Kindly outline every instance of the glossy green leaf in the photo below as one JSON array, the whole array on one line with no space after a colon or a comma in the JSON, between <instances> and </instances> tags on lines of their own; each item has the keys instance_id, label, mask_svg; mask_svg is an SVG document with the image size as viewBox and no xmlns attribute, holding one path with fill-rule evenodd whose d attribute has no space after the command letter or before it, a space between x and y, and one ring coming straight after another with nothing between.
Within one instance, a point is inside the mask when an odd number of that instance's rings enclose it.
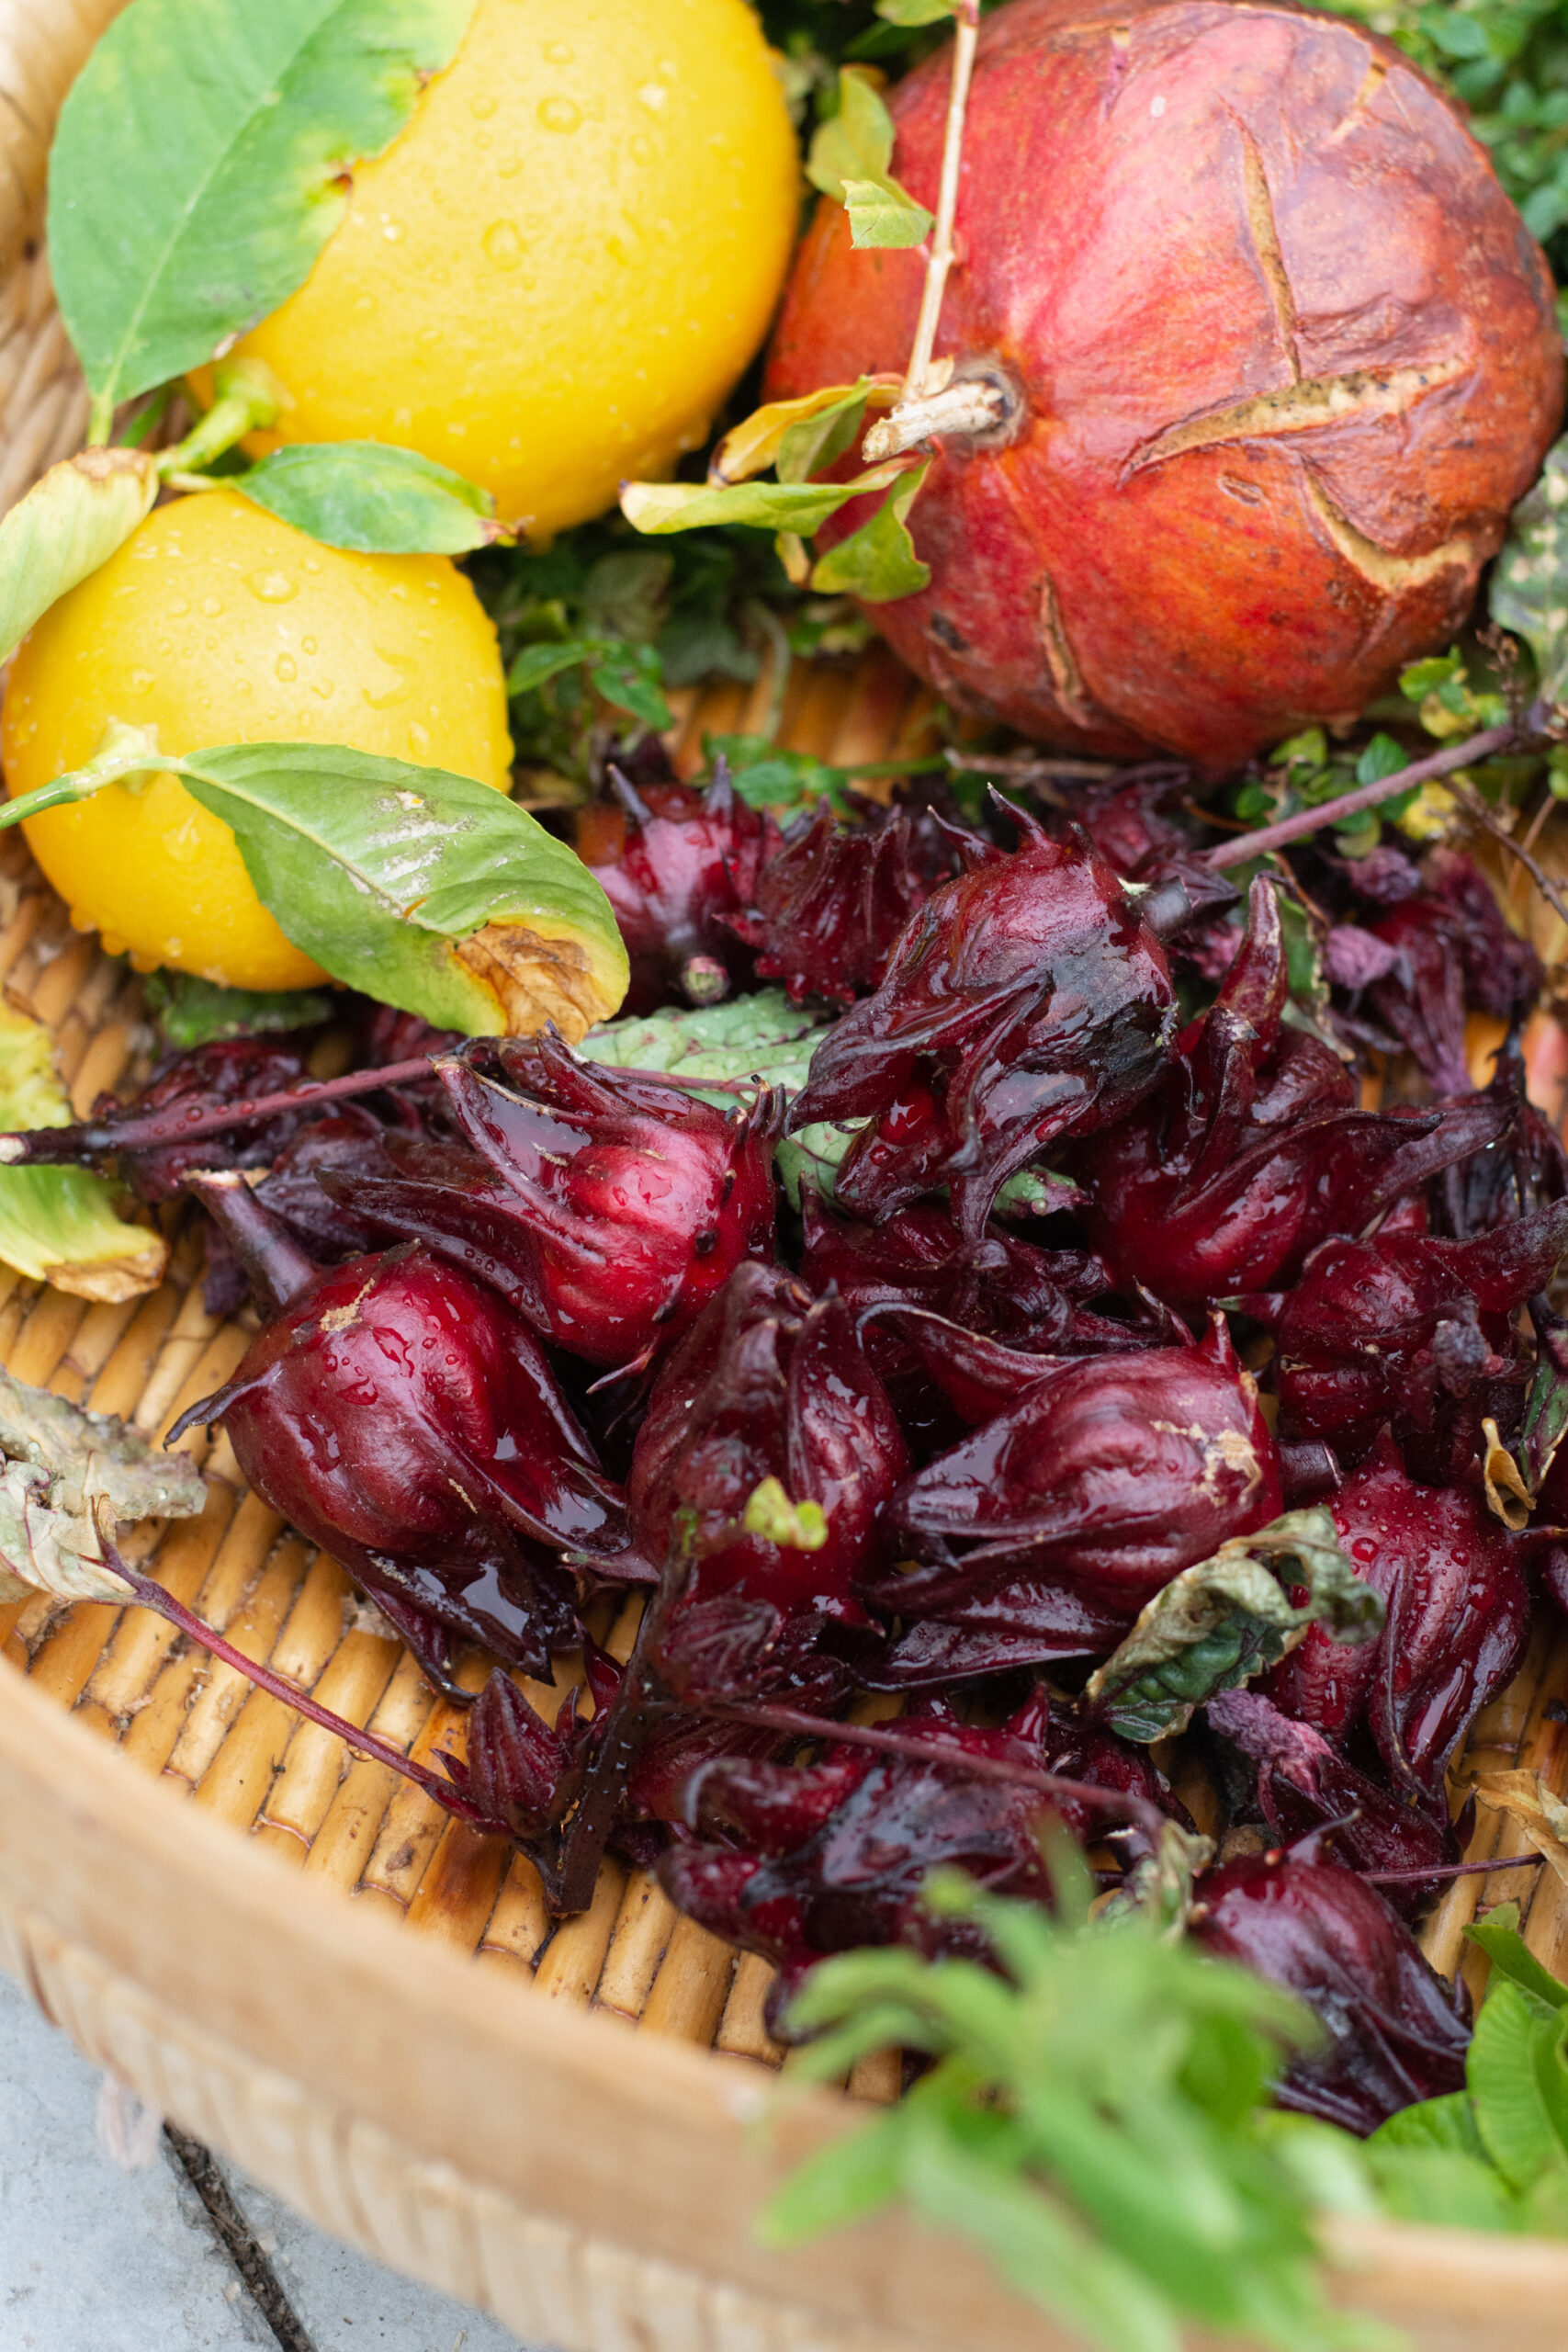
<instances>
[{"instance_id":1,"label":"glossy green leaf","mask_svg":"<svg viewBox=\"0 0 1568 2352\"><path fill-rule=\"evenodd\" d=\"M908 470L899 460L890 460L843 483L774 482L751 481L717 489L694 484L630 482L623 486L620 502L623 514L640 533L657 535L712 526L737 524L809 536L852 498L888 487Z\"/></svg>"},{"instance_id":2,"label":"glossy green leaf","mask_svg":"<svg viewBox=\"0 0 1568 2352\"><path fill-rule=\"evenodd\" d=\"M253 991L221 986L190 975L159 972L149 975L144 986L145 1001L168 1043L182 1052L210 1042L260 1035L281 1034L320 1024L331 1019L335 1008L333 992L326 989L276 992Z\"/></svg>"},{"instance_id":3,"label":"glossy green leaf","mask_svg":"<svg viewBox=\"0 0 1568 2352\"><path fill-rule=\"evenodd\" d=\"M126 541L152 507L160 484L152 459L138 451L93 449L54 465L0 520L0 661L7 660L37 620L62 595L99 568Z\"/></svg>"},{"instance_id":4,"label":"glossy green leaf","mask_svg":"<svg viewBox=\"0 0 1568 2352\"><path fill-rule=\"evenodd\" d=\"M844 183L850 179L880 181L887 175L896 138L892 119L874 82L861 70L851 67L840 72L838 110L819 125L812 138L806 172L812 185L837 203L844 201Z\"/></svg>"},{"instance_id":5,"label":"glossy green leaf","mask_svg":"<svg viewBox=\"0 0 1568 2352\"><path fill-rule=\"evenodd\" d=\"M93 392L97 439L116 404L202 363L297 290L343 216L354 164L381 151L402 130L424 78L447 65L468 25L474 0L134 0L100 40L65 100L51 155L48 231L51 269L62 315Z\"/></svg>"},{"instance_id":6,"label":"glossy green leaf","mask_svg":"<svg viewBox=\"0 0 1568 2352\"><path fill-rule=\"evenodd\" d=\"M1488 1918L1468 1925L1463 1931L1466 1938L1488 1954L1495 1979L1511 1981L1524 1992L1551 2007L1568 2009L1568 1987L1554 1979L1529 1950L1518 1929L1518 1905L1500 1905Z\"/></svg>"},{"instance_id":7,"label":"glossy green leaf","mask_svg":"<svg viewBox=\"0 0 1568 2352\"><path fill-rule=\"evenodd\" d=\"M1332 1515L1322 1506L1286 1514L1253 1534L1232 1539L1213 1557L1180 1573L1146 1605L1131 1631L1086 1686L1086 1696L1113 1731L1145 1743L1185 1728L1197 1706L1273 1664L1317 1622L1337 1640L1359 1645L1375 1638L1384 1623L1383 1603L1373 1589L1359 1577L1340 1547ZM1308 1598L1298 1606L1289 1597L1292 1589L1304 1588Z\"/></svg>"},{"instance_id":8,"label":"glossy green leaf","mask_svg":"<svg viewBox=\"0 0 1568 2352\"><path fill-rule=\"evenodd\" d=\"M930 583L930 568L918 558L905 521L928 471L928 460L903 475L871 517L815 563L810 584L818 594L851 594L868 603L891 601L920 592Z\"/></svg>"},{"instance_id":9,"label":"glossy green leaf","mask_svg":"<svg viewBox=\"0 0 1568 2352\"><path fill-rule=\"evenodd\" d=\"M1480 2136L1490 2156L1510 2186L1527 2189L1547 2168L1563 2163L1563 2151L1542 2098L1536 2069L1538 2036L1555 2031L1557 2018L1511 1982L1495 1984L1483 2006L1467 2059L1467 2075Z\"/></svg>"},{"instance_id":10,"label":"glossy green leaf","mask_svg":"<svg viewBox=\"0 0 1568 2352\"><path fill-rule=\"evenodd\" d=\"M1542 698L1554 705L1568 699L1568 440L1566 436L1551 448L1538 483L1513 512L1508 533L1493 570L1489 600L1492 619L1525 639L1535 657Z\"/></svg>"},{"instance_id":11,"label":"glossy green leaf","mask_svg":"<svg viewBox=\"0 0 1568 2352\"><path fill-rule=\"evenodd\" d=\"M366 552L459 554L495 541L494 498L458 474L416 453L373 441L286 445L241 475L222 476L223 482L293 527L329 546Z\"/></svg>"},{"instance_id":12,"label":"glossy green leaf","mask_svg":"<svg viewBox=\"0 0 1568 2352\"><path fill-rule=\"evenodd\" d=\"M572 1041L619 1005L628 979L626 951L604 891L572 852L501 793L469 778L332 745L260 743L219 747L181 758L160 753L149 738L126 729L97 763L0 810L0 824L104 790L129 790L139 772L172 772L198 803L232 828L254 888L289 938L338 980L441 1026L475 1034L525 1034L550 1020Z\"/></svg>"},{"instance_id":13,"label":"glossy green leaf","mask_svg":"<svg viewBox=\"0 0 1568 2352\"><path fill-rule=\"evenodd\" d=\"M858 249L903 249L922 245L934 225L933 216L888 178L849 178L843 182L843 202L851 225L852 244Z\"/></svg>"},{"instance_id":14,"label":"glossy green leaf","mask_svg":"<svg viewBox=\"0 0 1568 2352\"><path fill-rule=\"evenodd\" d=\"M112 1302L127 1300L157 1287L167 1263L167 1246L156 1232L117 1215L118 1192L107 1180L78 1168L41 1165L0 1168L0 1261L32 1280L46 1280L77 1295ZM52 1042L43 1024L0 1002L0 1130L48 1127L69 1125L73 1114L54 1068Z\"/></svg>"}]
</instances>

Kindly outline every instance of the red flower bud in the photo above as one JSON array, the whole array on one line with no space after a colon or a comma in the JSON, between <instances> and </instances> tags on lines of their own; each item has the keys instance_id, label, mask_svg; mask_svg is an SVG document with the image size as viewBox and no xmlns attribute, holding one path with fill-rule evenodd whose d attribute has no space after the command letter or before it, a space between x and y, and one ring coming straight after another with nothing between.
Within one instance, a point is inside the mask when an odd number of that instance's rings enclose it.
<instances>
[{"instance_id":1,"label":"red flower bud","mask_svg":"<svg viewBox=\"0 0 1568 2352\"><path fill-rule=\"evenodd\" d=\"M694 1515L694 1566L666 1647L665 1664L708 1689L755 1689L800 1666L823 1621L867 1630L871 1623L852 1595L852 1583L889 1555L891 1498L908 1463L903 1437L841 1299L813 1302L798 1284L776 1270L743 1264L674 1352L656 1384L634 1455L627 1493L639 1545L653 1559L664 1558L676 1536L678 1513ZM826 1541L817 1549L795 1548L744 1531L740 1523L759 1485L776 1479L792 1504L818 1504L826 1519Z\"/></svg>"},{"instance_id":2,"label":"red flower bud","mask_svg":"<svg viewBox=\"0 0 1568 2352\"><path fill-rule=\"evenodd\" d=\"M1000 1184L1065 1135L1104 1126L1132 1107L1155 1081L1175 1026L1174 999L1166 956L1109 865L1080 842L1063 845L1019 815L1025 843L1013 857L990 862L938 888L902 933L877 993L852 1007L829 1032L791 1116L795 1129L818 1121L869 1120L837 1172L836 1199L849 1212L874 1220L946 1183L961 1229L978 1239Z\"/></svg>"},{"instance_id":3,"label":"red flower bud","mask_svg":"<svg viewBox=\"0 0 1568 2352\"><path fill-rule=\"evenodd\" d=\"M1264 1689L1284 1713L1310 1724L1337 1744L1364 1718L1393 1781L1429 1800L1438 1798L1447 1763L1481 1709L1513 1672L1527 1631L1529 1602L1517 1539L1506 1532L1470 1487L1418 1487L1406 1475L1393 1442L1385 1438L1372 1460L1327 1500L1344 1549L1360 1577L1384 1598L1387 1612L1384 1630L1376 1642L1357 1650L1332 1644L1316 1626L1270 1673Z\"/></svg>"},{"instance_id":4,"label":"red flower bud","mask_svg":"<svg viewBox=\"0 0 1568 2352\"><path fill-rule=\"evenodd\" d=\"M784 840L770 817L764 854L756 864L751 899L743 914L728 918L731 930L758 953L758 977L783 979L795 1002L811 993L849 1002L882 983L893 948L912 915L957 867L956 840L974 863L998 854L976 835L955 834L927 810L867 808L861 823L845 826L824 798L811 821Z\"/></svg>"},{"instance_id":5,"label":"red flower bud","mask_svg":"<svg viewBox=\"0 0 1568 2352\"><path fill-rule=\"evenodd\" d=\"M416 1244L359 1259L315 1279L253 1341L233 1380L180 1423L223 1421L247 1482L306 1536L339 1560L366 1589L547 1678L549 1651L579 1637L563 1555L611 1577L649 1575L631 1553L621 1492L602 1474L532 1332L498 1299Z\"/></svg>"},{"instance_id":6,"label":"red flower bud","mask_svg":"<svg viewBox=\"0 0 1568 2352\"><path fill-rule=\"evenodd\" d=\"M614 801L592 803L579 814L575 847L608 897L630 959L631 978L624 1010L643 1014L664 1003L688 1000L682 978L694 959L706 959L737 983L744 978L751 962L729 925L749 902L764 841L763 820L736 797L723 770L705 796L678 784L650 784L638 793L613 768Z\"/></svg>"},{"instance_id":7,"label":"red flower bud","mask_svg":"<svg viewBox=\"0 0 1568 2352\"><path fill-rule=\"evenodd\" d=\"M726 1114L674 1086L585 1063L550 1032L526 1039L487 1041L437 1065L465 1144L391 1145L391 1179L326 1178L333 1198L387 1231L418 1238L490 1283L541 1333L585 1362L610 1368L638 1368L682 1334L740 1260L772 1256L775 1196L771 1159L783 1099L765 1090L753 1106Z\"/></svg>"},{"instance_id":8,"label":"red flower bud","mask_svg":"<svg viewBox=\"0 0 1568 2352\"><path fill-rule=\"evenodd\" d=\"M1203 1878L1191 1931L1206 1948L1301 1996L1317 2016L1327 2046L1292 2060L1275 2088L1280 2104L1365 2134L1408 2104L1463 2088L1470 2007L1462 1984L1450 1988L1433 1971L1390 1905L1349 1871L1319 1858L1315 1838L1289 1853L1242 1857Z\"/></svg>"},{"instance_id":9,"label":"red flower bud","mask_svg":"<svg viewBox=\"0 0 1568 2352\"><path fill-rule=\"evenodd\" d=\"M966 1623L953 1609L1021 1577L1065 1586L1129 1618L1179 1571L1213 1555L1225 1540L1265 1525L1281 1510L1279 1464L1252 1378L1235 1357L1224 1320L1216 1317L1201 1344L1061 1363L1041 1373L1009 1405L904 1485L894 1506L900 1523L922 1538L961 1547L945 1564L920 1576L878 1589L878 1599L906 1613Z\"/></svg>"}]
</instances>

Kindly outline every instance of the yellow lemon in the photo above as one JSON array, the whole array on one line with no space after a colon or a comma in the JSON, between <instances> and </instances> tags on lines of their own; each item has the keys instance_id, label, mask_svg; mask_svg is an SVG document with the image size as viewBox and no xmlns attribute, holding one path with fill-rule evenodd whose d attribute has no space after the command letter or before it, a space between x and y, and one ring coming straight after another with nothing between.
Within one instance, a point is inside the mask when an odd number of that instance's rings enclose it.
<instances>
[{"instance_id":1,"label":"yellow lemon","mask_svg":"<svg viewBox=\"0 0 1568 2352\"><path fill-rule=\"evenodd\" d=\"M277 430L254 444L373 438L415 449L491 490L501 518L537 537L608 508L623 478L660 474L705 438L712 416L761 343L781 288L798 214L799 164L787 110L754 14L743 0L480 0L453 64L423 92L402 133L380 156L356 168L349 208L300 289L237 346L269 364L288 395Z\"/></svg>"},{"instance_id":2,"label":"yellow lemon","mask_svg":"<svg viewBox=\"0 0 1568 2352\"><path fill-rule=\"evenodd\" d=\"M511 755L504 681L494 631L469 583L445 558L354 554L321 546L227 490L189 496L152 512L117 555L47 612L16 655L0 719L0 756L9 794L21 797L88 762L112 719L155 730L159 749L179 754L235 741L317 741L448 769L505 789ZM321 977L258 900L230 828L202 808L172 775L108 786L91 798L26 822L28 844L81 929L98 929L111 953L129 951L139 969L165 965L227 985L261 989L294 989Z\"/></svg>"}]
</instances>

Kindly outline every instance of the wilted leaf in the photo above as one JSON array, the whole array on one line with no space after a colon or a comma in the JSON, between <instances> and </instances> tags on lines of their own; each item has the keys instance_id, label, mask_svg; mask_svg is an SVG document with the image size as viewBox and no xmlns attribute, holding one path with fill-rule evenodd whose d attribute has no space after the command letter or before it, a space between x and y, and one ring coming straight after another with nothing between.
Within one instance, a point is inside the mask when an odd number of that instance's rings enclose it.
<instances>
[{"instance_id":1,"label":"wilted leaf","mask_svg":"<svg viewBox=\"0 0 1568 2352\"><path fill-rule=\"evenodd\" d=\"M34 624L62 594L98 569L129 537L153 505L160 484L151 458L137 450L94 448L52 466L0 522L0 661L7 660Z\"/></svg>"},{"instance_id":2,"label":"wilted leaf","mask_svg":"<svg viewBox=\"0 0 1568 2352\"><path fill-rule=\"evenodd\" d=\"M467 777L327 744L227 745L178 759L126 729L99 761L0 809L0 825L110 788L148 768L177 775L196 800L232 828L253 884L288 937L338 980L441 1026L474 1035L531 1033L550 1021L572 1042L619 1005L627 983L627 955L603 890L574 854L500 792Z\"/></svg>"},{"instance_id":3,"label":"wilted leaf","mask_svg":"<svg viewBox=\"0 0 1568 2352\"><path fill-rule=\"evenodd\" d=\"M843 203L851 223L852 243L856 248L900 249L919 246L930 235L934 217L890 179L846 178L843 185Z\"/></svg>"},{"instance_id":4,"label":"wilted leaf","mask_svg":"<svg viewBox=\"0 0 1568 2352\"><path fill-rule=\"evenodd\" d=\"M889 486L909 469L897 458L874 468L845 483L773 483L750 481L716 489L694 484L629 482L622 486L620 503L623 514L640 533L657 535L717 525L739 525L809 536L850 500Z\"/></svg>"},{"instance_id":5,"label":"wilted leaf","mask_svg":"<svg viewBox=\"0 0 1568 2352\"><path fill-rule=\"evenodd\" d=\"M290 526L327 545L357 551L458 554L490 544L503 535L494 521L494 496L449 469L413 451L369 441L282 447L242 474L221 478L231 487Z\"/></svg>"},{"instance_id":6,"label":"wilted leaf","mask_svg":"<svg viewBox=\"0 0 1568 2352\"><path fill-rule=\"evenodd\" d=\"M357 161L380 152L402 129L425 78L449 63L472 14L472 0L204 0L195 19L188 0L135 0L100 40L63 105L50 160L49 252L59 305L95 398L95 438L105 438L114 405L201 364L298 289L347 209L347 176Z\"/></svg>"},{"instance_id":7,"label":"wilted leaf","mask_svg":"<svg viewBox=\"0 0 1568 2352\"><path fill-rule=\"evenodd\" d=\"M1150 1601L1110 1659L1089 1679L1085 1696L1108 1725L1124 1737L1146 1743L1185 1728L1197 1706L1273 1664L1303 1638L1309 1625L1321 1623L1335 1639L1355 1645L1375 1638L1383 1624L1384 1606L1374 1589L1358 1577L1339 1545L1332 1516L1325 1508L1291 1512L1253 1534L1231 1539L1211 1558L1181 1572ZM1288 1590L1306 1587L1307 1601L1292 1606Z\"/></svg>"},{"instance_id":8,"label":"wilted leaf","mask_svg":"<svg viewBox=\"0 0 1568 2352\"><path fill-rule=\"evenodd\" d=\"M824 387L795 399L765 404L727 433L714 451L708 469L709 486L720 488L742 482L775 465L788 447L793 458L807 447L806 436L815 427L829 433L842 413L858 402L879 407L891 406L900 394L902 379L888 376L862 378L854 385ZM811 465L787 459L780 468L781 481L803 481L818 466L830 461L818 453ZM839 447L849 447L848 435Z\"/></svg>"},{"instance_id":9,"label":"wilted leaf","mask_svg":"<svg viewBox=\"0 0 1568 2352\"><path fill-rule=\"evenodd\" d=\"M1550 1790L1539 1773L1519 1770L1482 1775L1472 1783L1476 1802L1491 1808L1506 1811L1559 1878L1568 1883L1568 1806Z\"/></svg>"},{"instance_id":10,"label":"wilted leaf","mask_svg":"<svg viewBox=\"0 0 1568 2352\"><path fill-rule=\"evenodd\" d=\"M202 1477L187 1453L166 1454L116 1419L93 1415L49 1391L29 1386L0 1370L0 1447L6 1460L0 1475L0 1602L40 1591L63 1599L124 1600L126 1586L104 1564L97 1521L197 1516L207 1499Z\"/></svg>"},{"instance_id":11,"label":"wilted leaf","mask_svg":"<svg viewBox=\"0 0 1568 2352\"><path fill-rule=\"evenodd\" d=\"M167 1263L168 1247L157 1232L117 1215L118 1193L106 1180L80 1169L41 1166L0 1169L0 1261L33 1280L42 1279L73 1295L108 1303L124 1301L157 1287ZM6 1130L66 1125L73 1118L69 1102L53 1068L51 1039L43 1025L0 1003L0 1126Z\"/></svg>"},{"instance_id":12,"label":"wilted leaf","mask_svg":"<svg viewBox=\"0 0 1568 2352\"><path fill-rule=\"evenodd\" d=\"M1525 639L1536 658L1541 697L1554 706L1568 696L1568 441L1565 437L1550 450L1540 481L1513 512L1508 533L1493 570L1489 598L1492 619Z\"/></svg>"},{"instance_id":13,"label":"wilted leaf","mask_svg":"<svg viewBox=\"0 0 1568 2352\"><path fill-rule=\"evenodd\" d=\"M928 460L906 474L893 488L871 518L817 561L811 576L812 589L822 594L850 594L872 603L895 600L921 591L930 583L931 569L917 557L905 519L924 481Z\"/></svg>"}]
</instances>

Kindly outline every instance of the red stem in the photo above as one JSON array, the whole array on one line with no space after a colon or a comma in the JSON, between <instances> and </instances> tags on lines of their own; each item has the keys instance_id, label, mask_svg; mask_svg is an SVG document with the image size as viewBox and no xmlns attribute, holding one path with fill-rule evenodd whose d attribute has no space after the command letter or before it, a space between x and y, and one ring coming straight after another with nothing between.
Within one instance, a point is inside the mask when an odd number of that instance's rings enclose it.
<instances>
[{"instance_id":1,"label":"red stem","mask_svg":"<svg viewBox=\"0 0 1568 2352\"><path fill-rule=\"evenodd\" d=\"M109 1537L99 1528L107 1565L126 1582L138 1603L152 1611L260 1689L344 1742L355 1752L384 1765L414 1782L446 1810L484 1833L512 1838L510 1826L487 1815L448 1780L374 1735L333 1713L267 1665L250 1658L156 1581L127 1565Z\"/></svg>"},{"instance_id":2,"label":"red stem","mask_svg":"<svg viewBox=\"0 0 1568 2352\"><path fill-rule=\"evenodd\" d=\"M292 1089L202 1111L185 1110L176 1104L137 1119L119 1118L55 1129L27 1131L0 1136L0 1164L49 1159L51 1144L66 1158L175 1145L296 1110L312 1110L319 1104L423 1080L433 1075L430 1057L423 1057L380 1068L347 1073L333 1080L309 1082Z\"/></svg>"},{"instance_id":3,"label":"red stem","mask_svg":"<svg viewBox=\"0 0 1568 2352\"><path fill-rule=\"evenodd\" d=\"M1543 706L1537 705L1522 718L1482 731L1460 743L1450 746L1382 778L1257 831L1240 834L1204 853L1205 863L1218 870L1251 859L1369 810L1388 798L1516 745L1542 731L1546 714Z\"/></svg>"},{"instance_id":4,"label":"red stem","mask_svg":"<svg viewBox=\"0 0 1568 2352\"><path fill-rule=\"evenodd\" d=\"M1129 1821L1157 1840L1168 1818L1156 1806L1130 1792L1111 1791L1034 1767L976 1754L953 1743L920 1738L917 1735L819 1717L787 1706L705 1700L690 1702L691 1712L798 1735L827 1743L848 1744L928 1763L937 1761L969 1771L975 1777L1032 1788L1045 1795L1063 1797L1124 1813Z\"/></svg>"},{"instance_id":5,"label":"red stem","mask_svg":"<svg viewBox=\"0 0 1568 2352\"><path fill-rule=\"evenodd\" d=\"M1538 1864L1544 1859L1540 1852L1531 1852L1525 1855L1423 1869L1358 1872L1368 1883L1421 1883L1474 1874L1484 1874Z\"/></svg>"}]
</instances>

